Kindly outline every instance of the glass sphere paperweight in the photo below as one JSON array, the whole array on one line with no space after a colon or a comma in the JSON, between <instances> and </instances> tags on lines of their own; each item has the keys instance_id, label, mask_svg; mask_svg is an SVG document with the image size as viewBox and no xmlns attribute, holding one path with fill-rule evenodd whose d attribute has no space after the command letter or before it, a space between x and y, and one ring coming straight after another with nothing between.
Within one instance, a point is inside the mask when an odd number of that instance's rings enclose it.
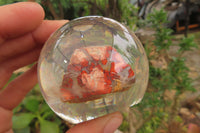
<instances>
[{"instance_id":1,"label":"glass sphere paperweight","mask_svg":"<svg viewBox=\"0 0 200 133\"><path fill-rule=\"evenodd\" d=\"M73 20L67 23L55 32L47 41L41 53L38 65L38 73L39 81L42 93L47 103L56 114L67 121L74 124L89 120L117 111L121 111L141 101L145 92L148 80L148 63L146 55L141 43L137 38L134 33L118 22L112 19L98 16L87 16L89 17L84 17Z\"/></svg>"}]
</instances>

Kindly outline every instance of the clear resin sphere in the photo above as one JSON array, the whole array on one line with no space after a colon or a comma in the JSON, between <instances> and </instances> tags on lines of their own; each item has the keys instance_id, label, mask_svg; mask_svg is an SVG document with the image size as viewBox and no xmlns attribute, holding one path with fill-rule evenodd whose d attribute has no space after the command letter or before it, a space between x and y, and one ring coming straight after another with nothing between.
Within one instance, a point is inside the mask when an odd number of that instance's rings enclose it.
<instances>
[{"instance_id":1,"label":"clear resin sphere","mask_svg":"<svg viewBox=\"0 0 200 133\"><path fill-rule=\"evenodd\" d=\"M122 111L140 102L145 92L148 80L148 63L146 55L141 43L131 31L117 21L111 19L98 16L91 16L87 17L84 17L73 20L63 26L54 33L47 41L41 53L38 66L38 71L39 81L42 93L47 103L56 114L65 120L74 124L89 120L117 111Z\"/></svg>"}]
</instances>

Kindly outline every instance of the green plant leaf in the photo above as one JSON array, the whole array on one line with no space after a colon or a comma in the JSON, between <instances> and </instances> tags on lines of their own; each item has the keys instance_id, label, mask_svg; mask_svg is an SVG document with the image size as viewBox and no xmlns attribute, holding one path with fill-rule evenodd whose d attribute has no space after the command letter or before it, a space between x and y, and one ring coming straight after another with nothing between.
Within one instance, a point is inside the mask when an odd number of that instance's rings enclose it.
<instances>
[{"instance_id":1,"label":"green plant leaf","mask_svg":"<svg viewBox=\"0 0 200 133\"><path fill-rule=\"evenodd\" d=\"M43 119L48 118L46 117L50 117L56 114L54 114L54 113L46 103L44 102L40 108L40 112L39 112Z\"/></svg>"},{"instance_id":2,"label":"green plant leaf","mask_svg":"<svg viewBox=\"0 0 200 133\"><path fill-rule=\"evenodd\" d=\"M39 107L39 102L36 98L32 97L34 98L26 98L24 102L25 108L30 111L33 112L37 112Z\"/></svg>"},{"instance_id":3,"label":"green plant leaf","mask_svg":"<svg viewBox=\"0 0 200 133\"><path fill-rule=\"evenodd\" d=\"M24 127L26 128L18 129L14 129L14 133L30 133L30 127Z\"/></svg>"},{"instance_id":4,"label":"green plant leaf","mask_svg":"<svg viewBox=\"0 0 200 133\"><path fill-rule=\"evenodd\" d=\"M12 119L13 125L13 129L21 129L27 127L30 123L36 116L34 114L30 113L22 113L18 115L14 115Z\"/></svg>"},{"instance_id":5,"label":"green plant leaf","mask_svg":"<svg viewBox=\"0 0 200 133\"><path fill-rule=\"evenodd\" d=\"M54 122L50 122L43 119L41 119L40 122L40 133L59 133L59 125L58 124Z\"/></svg>"},{"instance_id":6,"label":"green plant leaf","mask_svg":"<svg viewBox=\"0 0 200 133\"><path fill-rule=\"evenodd\" d=\"M180 48L178 52L180 53L185 51L189 51L193 49L191 48L198 48L198 46L194 41L194 36L192 36L187 38L185 37L183 38L179 44Z\"/></svg>"}]
</instances>

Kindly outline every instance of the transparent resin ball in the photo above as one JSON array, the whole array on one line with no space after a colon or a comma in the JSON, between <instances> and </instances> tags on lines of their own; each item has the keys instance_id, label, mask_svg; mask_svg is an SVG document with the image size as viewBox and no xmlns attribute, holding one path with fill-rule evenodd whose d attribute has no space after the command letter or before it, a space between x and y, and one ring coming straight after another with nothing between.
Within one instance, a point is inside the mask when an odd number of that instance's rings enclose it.
<instances>
[{"instance_id":1,"label":"transparent resin ball","mask_svg":"<svg viewBox=\"0 0 200 133\"><path fill-rule=\"evenodd\" d=\"M91 16L87 17L84 17L73 20L67 23L55 32L47 41L41 53L38 65L38 71L39 81L42 93L47 103L56 114L67 121L74 124L89 120L117 111L123 111L129 107L141 101L146 90L148 79L148 63L146 55L141 43L137 38L134 33L118 22L112 19L98 16Z\"/></svg>"}]
</instances>

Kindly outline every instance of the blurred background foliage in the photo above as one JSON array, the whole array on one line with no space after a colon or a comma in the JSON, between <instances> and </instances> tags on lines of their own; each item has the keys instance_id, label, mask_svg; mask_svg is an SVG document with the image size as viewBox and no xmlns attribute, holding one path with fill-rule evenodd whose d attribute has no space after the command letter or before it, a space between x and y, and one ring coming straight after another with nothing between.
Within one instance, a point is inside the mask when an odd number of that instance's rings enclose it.
<instances>
[{"instance_id":1,"label":"blurred background foliage","mask_svg":"<svg viewBox=\"0 0 200 133\"><path fill-rule=\"evenodd\" d=\"M187 121L191 117L196 119L192 123L196 124L200 123L200 116L196 113L200 113L200 107L199 88L196 88L193 83L194 79L190 73L192 63L191 65L186 63L187 57L187 52L195 49L199 50L198 46L200 42L200 32L191 33L187 38L182 34L176 35L174 30L166 27L167 21L167 12L162 7L158 10L154 10L146 16L145 20L139 16L139 6L135 6L133 3L139 1L133 0L71 0L28 0L31 1L37 2L43 6L46 14L45 19L66 19L71 20L78 17L92 15L99 15L115 19L128 26L131 30L136 31L137 35L142 41L149 59L150 69L150 76L147 91L141 103L131 108L128 114L124 114L124 120L119 129L124 133L128 132L132 133L136 132L141 133L186 133L188 129L188 124L192 121ZM58 133L62 133L72 126L59 118L54 114L42 98L39 87L37 84L32 91L27 96L24 100L14 111L13 124L13 128L16 133ZM5 0L0 0L0 5L4 5L27 0ZM25 71L24 68L12 74L10 81ZM200 76L197 76L196 80L200 80ZM175 48L176 48L175 52L170 52ZM184 109L189 112L183 112ZM143 33L147 33L146 37ZM193 107L194 103L196 106ZM195 91L195 96L193 95Z\"/></svg>"},{"instance_id":2,"label":"blurred background foliage","mask_svg":"<svg viewBox=\"0 0 200 133\"><path fill-rule=\"evenodd\" d=\"M45 18L48 19L66 19L71 20L78 17L92 15L98 15L107 17L112 18L121 22L123 22L127 24L128 25L133 26L135 23L137 19L137 9L134 5L130 4L129 5L129 0L122 0L124 1L116 0L29 0L28 1L32 1L40 3L43 7L45 11L46 15ZM2 5L23 1L27 1L27 0L10 0L4 1L6 0L0 0L0 5Z\"/></svg>"}]
</instances>

